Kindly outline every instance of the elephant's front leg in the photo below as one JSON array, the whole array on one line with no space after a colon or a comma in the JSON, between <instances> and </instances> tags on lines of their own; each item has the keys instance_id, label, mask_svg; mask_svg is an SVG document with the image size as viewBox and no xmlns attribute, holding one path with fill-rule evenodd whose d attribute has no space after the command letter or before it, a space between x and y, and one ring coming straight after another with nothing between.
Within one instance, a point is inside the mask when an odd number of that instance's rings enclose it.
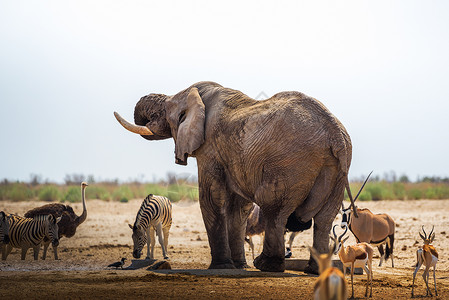
<instances>
[{"instance_id":1,"label":"elephant's front leg","mask_svg":"<svg viewBox=\"0 0 449 300\"><path fill-rule=\"evenodd\" d=\"M214 172L209 172L205 174L201 170L201 165L199 164L200 171L199 174L199 181L200 205L203 218L208 237L209 244L211 249L212 260L209 269L235 269L231 256L231 252L229 244L225 203L228 201L228 196L225 188L223 184L224 180L219 180Z\"/></svg>"},{"instance_id":2,"label":"elephant's front leg","mask_svg":"<svg viewBox=\"0 0 449 300\"><path fill-rule=\"evenodd\" d=\"M228 233L228 237L232 260L236 268L248 268L245 256L244 241L246 230L247 219L251 209L252 203L247 201L241 197L237 195L233 195L228 203L227 208Z\"/></svg>"}]
</instances>

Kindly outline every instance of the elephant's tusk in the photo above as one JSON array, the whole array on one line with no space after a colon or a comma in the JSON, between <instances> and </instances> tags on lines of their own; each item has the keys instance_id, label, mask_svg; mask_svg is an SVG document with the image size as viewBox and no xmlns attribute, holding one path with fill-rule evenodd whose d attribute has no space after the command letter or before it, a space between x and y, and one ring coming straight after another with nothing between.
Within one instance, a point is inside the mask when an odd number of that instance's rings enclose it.
<instances>
[{"instance_id":1,"label":"elephant's tusk","mask_svg":"<svg viewBox=\"0 0 449 300\"><path fill-rule=\"evenodd\" d=\"M133 124L130 123L123 118L116 112L114 112L114 115L118 122L126 129L134 133L142 135L154 135L147 127Z\"/></svg>"}]
</instances>

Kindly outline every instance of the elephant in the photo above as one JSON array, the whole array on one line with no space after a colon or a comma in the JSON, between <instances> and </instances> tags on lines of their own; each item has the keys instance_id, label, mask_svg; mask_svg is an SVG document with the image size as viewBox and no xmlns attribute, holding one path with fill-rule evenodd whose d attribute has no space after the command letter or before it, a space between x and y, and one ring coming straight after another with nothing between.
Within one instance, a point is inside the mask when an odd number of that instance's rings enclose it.
<instances>
[{"instance_id":1,"label":"elephant","mask_svg":"<svg viewBox=\"0 0 449 300\"><path fill-rule=\"evenodd\" d=\"M281 272L285 271L284 233L287 222L300 230L311 226L313 218L313 247L323 254L328 252L331 225L343 201L345 187L354 208L347 175L352 155L352 145L349 135L343 125L321 102L300 92L281 92L265 100L255 100L237 90L226 88L215 82L205 81L196 83L175 95L150 94L141 98L134 107L134 124L127 121L114 111L115 118L124 128L149 140L173 138L175 143L175 164L187 165L188 157L196 158L198 170L199 203L208 238L211 254L210 269L230 269L247 267L244 246L246 222L253 202L260 206L266 218L265 237L262 253L254 260L254 266L261 271ZM317 274L319 268L310 256L306 271Z\"/></svg>"}]
</instances>

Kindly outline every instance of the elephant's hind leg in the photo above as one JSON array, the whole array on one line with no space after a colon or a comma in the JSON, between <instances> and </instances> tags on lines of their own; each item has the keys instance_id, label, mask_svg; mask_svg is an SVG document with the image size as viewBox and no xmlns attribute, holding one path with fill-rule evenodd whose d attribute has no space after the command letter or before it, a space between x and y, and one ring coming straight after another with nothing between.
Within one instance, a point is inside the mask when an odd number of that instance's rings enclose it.
<instances>
[{"instance_id":1,"label":"elephant's hind leg","mask_svg":"<svg viewBox=\"0 0 449 300\"><path fill-rule=\"evenodd\" d=\"M265 234L263 250L261 254L254 260L254 266L262 271L275 272L283 272L285 269L285 260L284 239L283 235L285 228L282 222L275 222L274 218L267 218L267 223L265 229Z\"/></svg>"},{"instance_id":2,"label":"elephant's hind leg","mask_svg":"<svg viewBox=\"0 0 449 300\"><path fill-rule=\"evenodd\" d=\"M305 205L301 205L304 212L314 212L313 221L314 219L313 230L313 247L321 253L327 253L329 245L329 233L336 215L337 214L344 196L344 177L337 173L337 166L326 166L320 173L316 180L314 185L305 202ZM306 272L318 274L318 266L313 258L310 256Z\"/></svg>"},{"instance_id":3,"label":"elephant's hind leg","mask_svg":"<svg viewBox=\"0 0 449 300\"><path fill-rule=\"evenodd\" d=\"M287 218L291 213L293 209L286 206L282 207L277 211L270 210L268 207L261 206L261 210L264 211L265 225L265 234L262 253L254 260L254 266L262 271L277 272L283 272L285 269L285 246L284 237L285 225ZM269 213L265 213L266 210Z\"/></svg>"},{"instance_id":4,"label":"elephant's hind leg","mask_svg":"<svg viewBox=\"0 0 449 300\"><path fill-rule=\"evenodd\" d=\"M227 207L228 235L229 245L231 252L231 256L235 267L240 269L249 267L246 261L245 254L244 246L244 242L246 227L246 222L252 206L252 203L247 201L241 197L234 194L228 203ZM252 250L254 253L254 245L252 245Z\"/></svg>"}]
</instances>

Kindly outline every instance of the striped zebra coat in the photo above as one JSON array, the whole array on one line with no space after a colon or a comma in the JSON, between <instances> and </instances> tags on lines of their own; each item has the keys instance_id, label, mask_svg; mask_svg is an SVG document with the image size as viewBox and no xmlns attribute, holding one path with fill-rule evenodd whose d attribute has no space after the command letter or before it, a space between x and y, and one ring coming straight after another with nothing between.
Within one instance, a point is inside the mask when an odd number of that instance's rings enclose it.
<instances>
[{"instance_id":1,"label":"striped zebra coat","mask_svg":"<svg viewBox=\"0 0 449 300\"><path fill-rule=\"evenodd\" d=\"M34 253L34 260L37 260L41 244L43 241L44 237L49 238L54 246L59 245L58 234L58 226L57 224L61 218L56 218L52 215L43 215L32 218L26 218L11 214L9 227L10 241L6 248L6 252L1 254L4 261L11 252L13 248L21 248L22 252L21 255L21 259L24 260L28 249L33 247Z\"/></svg>"},{"instance_id":2,"label":"striped zebra coat","mask_svg":"<svg viewBox=\"0 0 449 300\"><path fill-rule=\"evenodd\" d=\"M9 242L9 220L10 216L8 216L5 212L1 211L0 214L0 244L8 244Z\"/></svg>"},{"instance_id":3,"label":"striped zebra coat","mask_svg":"<svg viewBox=\"0 0 449 300\"><path fill-rule=\"evenodd\" d=\"M10 241L9 234L9 222L10 216L8 216L5 212L1 211L0 214L0 247L2 252L2 256L4 256L6 252L6 246L9 242Z\"/></svg>"},{"instance_id":4,"label":"striped zebra coat","mask_svg":"<svg viewBox=\"0 0 449 300\"><path fill-rule=\"evenodd\" d=\"M157 196L150 194L144 200L137 214L134 225L129 224L129 226L133 231L132 237L134 245L133 256L135 258L140 258L145 242L147 245L147 259L154 259L155 231L162 249L164 259L168 259L167 251L169 232L172 222L172 204L168 198L161 196Z\"/></svg>"}]
</instances>

